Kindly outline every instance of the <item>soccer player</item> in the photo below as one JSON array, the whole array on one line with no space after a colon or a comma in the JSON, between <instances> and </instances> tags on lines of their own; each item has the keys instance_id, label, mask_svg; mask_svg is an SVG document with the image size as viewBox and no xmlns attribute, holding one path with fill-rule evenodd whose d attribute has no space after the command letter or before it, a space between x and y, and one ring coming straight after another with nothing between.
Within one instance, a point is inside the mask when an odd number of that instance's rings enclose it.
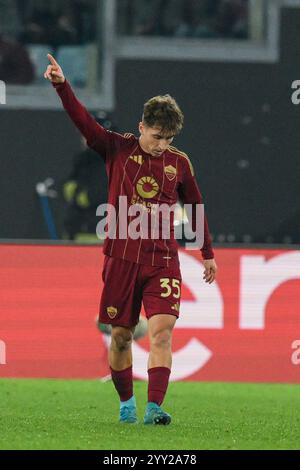
<instances>
[{"instance_id":1,"label":"soccer player","mask_svg":"<svg viewBox=\"0 0 300 470\"><path fill-rule=\"evenodd\" d=\"M117 216L116 231L106 238L103 249L105 256L102 277L104 284L100 307L99 322L112 325L112 335L109 353L109 363L113 382L120 399L120 421L124 423L137 423L136 402L133 392L132 365L132 342L134 329L138 322L142 301L147 315L150 346L148 365L148 400L143 424L169 424L172 417L161 408L168 386L172 360L171 347L172 330L179 315L181 278L177 246L171 217L170 238L163 237L159 221L159 237L153 236L152 226L148 235L120 237L120 225L125 216L128 229L133 218L128 213L124 214L119 207L119 196L125 197L130 207L138 204L144 216L148 217L164 203L171 207L180 199L183 203L192 205L193 209L203 201L196 181L191 163L187 155L171 145L174 138L183 128L183 115L175 100L169 95L154 97L145 104L142 120L139 124L140 137L129 134L122 135L108 131L100 126L77 99L56 60L49 54L49 64L44 75L55 87L65 109L74 123L85 138L89 146L103 156L109 181L108 202L115 208ZM201 248L205 270L203 277L208 284L214 281L217 270L207 222L205 217L204 228L204 242ZM195 217L196 211L192 210L192 229L197 226Z\"/></svg>"}]
</instances>

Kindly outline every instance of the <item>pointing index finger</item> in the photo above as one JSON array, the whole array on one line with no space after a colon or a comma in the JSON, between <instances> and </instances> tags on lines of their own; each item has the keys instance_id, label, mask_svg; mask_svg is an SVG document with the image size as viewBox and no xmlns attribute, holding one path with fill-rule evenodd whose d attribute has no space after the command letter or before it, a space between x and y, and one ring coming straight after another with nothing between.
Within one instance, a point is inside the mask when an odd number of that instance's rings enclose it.
<instances>
[{"instance_id":1,"label":"pointing index finger","mask_svg":"<svg viewBox=\"0 0 300 470\"><path fill-rule=\"evenodd\" d=\"M59 65L51 54L47 54L47 56L52 65L57 66L55 67L59 67Z\"/></svg>"}]
</instances>

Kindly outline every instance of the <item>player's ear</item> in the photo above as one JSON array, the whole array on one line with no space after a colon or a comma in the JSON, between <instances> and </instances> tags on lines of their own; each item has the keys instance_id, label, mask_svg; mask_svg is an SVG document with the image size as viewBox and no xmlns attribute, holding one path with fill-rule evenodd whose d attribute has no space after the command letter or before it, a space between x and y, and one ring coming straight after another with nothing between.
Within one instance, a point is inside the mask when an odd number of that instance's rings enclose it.
<instances>
[{"instance_id":1,"label":"player's ear","mask_svg":"<svg viewBox=\"0 0 300 470\"><path fill-rule=\"evenodd\" d=\"M144 130L144 126L143 122L140 122L139 125L139 132L142 134Z\"/></svg>"}]
</instances>

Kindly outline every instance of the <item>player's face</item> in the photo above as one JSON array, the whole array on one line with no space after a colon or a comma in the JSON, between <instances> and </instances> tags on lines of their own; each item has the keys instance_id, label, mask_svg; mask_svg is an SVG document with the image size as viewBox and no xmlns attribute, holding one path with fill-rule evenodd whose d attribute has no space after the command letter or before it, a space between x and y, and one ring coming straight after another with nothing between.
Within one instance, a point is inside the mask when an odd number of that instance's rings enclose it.
<instances>
[{"instance_id":1,"label":"player's face","mask_svg":"<svg viewBox=\"0 0 300 470\"><path fill-rule=\"evenodd\" d=\"M140 122L139 129L141 134L140 139L140 144L143 150L153 156L158 157L162 155L162 154L168 147L172 142L174 138L174 135L163 135L160 128L154 127L150 127L146 126L143 122Z\"/></svg>"}]
</instances>

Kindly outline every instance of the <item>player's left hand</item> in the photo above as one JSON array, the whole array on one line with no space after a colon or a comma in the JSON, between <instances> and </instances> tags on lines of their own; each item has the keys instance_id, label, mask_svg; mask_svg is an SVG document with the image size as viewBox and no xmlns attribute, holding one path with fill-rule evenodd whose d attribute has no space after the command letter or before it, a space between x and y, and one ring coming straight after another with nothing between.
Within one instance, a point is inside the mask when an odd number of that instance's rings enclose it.
<instances>
[{"instance_id":1,"label":"player's left hand","mask_svg":"<svg viewBox=\"0 0 300 470\"><path fill-rule=\"evenodd\" d=\"M205 282L210 284L215 280L217 269L218 269L216 263L214 259L206 259L208 260L204 260L203 262L205 269L203 274L203 279L205 279Z\"/></svg>"},{"instance_id":2,"label":"player's left hand","mask_svg":"<svg viewBox=\"0 0 300 470\"><path fill-rule=\"evenodd\" d=\"M55 84L65 83L65 77L62 69L60 66L51 54L47 54L48 59L52 65L48 65L48 66L44 74L44 78Z\"/></svg>"}]
</instances>

